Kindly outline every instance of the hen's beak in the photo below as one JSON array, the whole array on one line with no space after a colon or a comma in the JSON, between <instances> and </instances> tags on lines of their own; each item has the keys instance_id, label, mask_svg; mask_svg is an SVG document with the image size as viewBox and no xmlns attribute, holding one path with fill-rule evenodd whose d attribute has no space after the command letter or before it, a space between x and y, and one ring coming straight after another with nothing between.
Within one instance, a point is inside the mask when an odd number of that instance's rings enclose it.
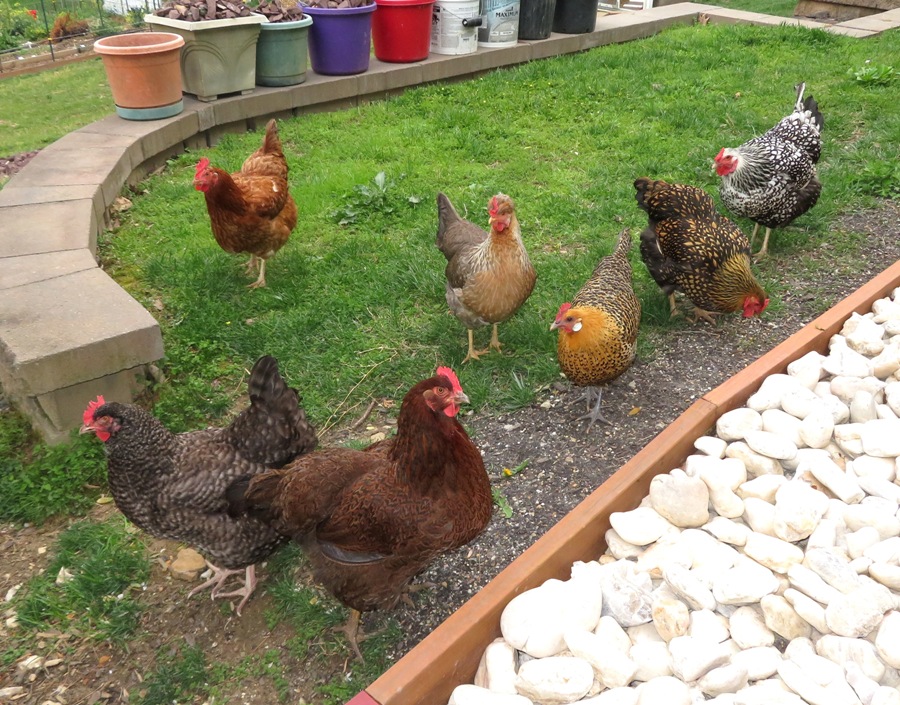
<instances>
[{"instance_id":1,"label":"hen's beak","mask_svg":"<svg viewBox=\"0 0 900 705\"><path fill-rule=\"evenodd\" d=\"M458 406L462 404L468 404L470 401L467 395L461 390L454 393L453 398L454 404Z\"/></svg>"},{"instance_id":2,"label":"hen's beak","mask_svg":"<svg viewBox=\"0 0 900 705\"><path fill-rule=\"evenodd\" d=\"M551 325L549 329L550 332L559 328L558 322L556 321L554 321Z\"/></svg>"},{"instance_id":3,"label":"hen's beak","mask_svg":"<svg viewBox=\"0 0 900 705\"><path fill-rule=\"evenodd\" d=\"M93 432L94 430L90 425L84 424L86 425L82 425L79 431L79 435L84 435L82 434Z\"/></svg>"}]
</instances>

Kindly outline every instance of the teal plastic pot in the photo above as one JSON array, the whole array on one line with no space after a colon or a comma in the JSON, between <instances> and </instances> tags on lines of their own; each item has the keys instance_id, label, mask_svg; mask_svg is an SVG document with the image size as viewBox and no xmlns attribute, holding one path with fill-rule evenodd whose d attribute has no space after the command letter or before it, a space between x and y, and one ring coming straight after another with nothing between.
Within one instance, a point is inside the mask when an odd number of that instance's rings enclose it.
<instances>
[{"instance_id":1,"label":"teal plastic pot","mask_svg":"<svg viewBox=\"0 0 900 705\"><path fill-rule=\"evenodd\" d=\"M313 22L312 16L305 15L302 19L297 21L268 23L260 25L260 34L256 48L256 84L261 86L278 87L300 84L306 80L309 29Z\"/></svg>"}]
</instances>

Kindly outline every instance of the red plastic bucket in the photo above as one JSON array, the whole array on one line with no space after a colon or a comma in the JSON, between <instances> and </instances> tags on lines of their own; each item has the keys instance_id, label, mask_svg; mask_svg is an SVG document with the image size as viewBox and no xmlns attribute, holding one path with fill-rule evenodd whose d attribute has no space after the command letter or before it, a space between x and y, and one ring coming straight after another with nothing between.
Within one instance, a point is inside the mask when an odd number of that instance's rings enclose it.
<instances>
[{"instance_id":1,"label":"red plastic bucket","mask_svg":"<svg viewBox=\"0 0 900 705\"><path fill-rule=\"evenodd\" d=\"M431 39L433 0L376 0L376 9L373 16L372 32L375 57L382 61L396 63L406 63L424 60L428 57Z\"/></svg>"}]
</instances>

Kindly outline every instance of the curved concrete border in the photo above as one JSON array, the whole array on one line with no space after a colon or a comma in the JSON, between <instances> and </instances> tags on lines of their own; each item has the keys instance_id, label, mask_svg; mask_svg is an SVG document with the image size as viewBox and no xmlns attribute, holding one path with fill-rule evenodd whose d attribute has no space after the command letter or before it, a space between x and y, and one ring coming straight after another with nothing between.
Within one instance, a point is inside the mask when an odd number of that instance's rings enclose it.
<instances>
[{"instance_id":1,"label":"curved concrete border","mask_svg":"<svg viewBox=\"0 0 900 705\"><path fill-rule=\"evenodd\" d=\"M135 184L170 157L189 149L213 146L223 133L255 130L271 118L284 119L310 112L340 109L383 98L423 83L468 78L497 68L650 36L673 24L691 24L701 12L715 22L752 22L758 24L801 24L855 37L866 37L900 25L900 9L833 25L725 10L710 5L679 3L633 13L600 15L593 33L560 36L457 56L434 55L416 64L387 64L373 59L368 72L353 76L331 77L309 73L306 83L286 88L257 88L252 94L203 103L186 97L184 113L170 119L148 122L126 121L113 115L69 134L44 149L0 191L0 385L49 442L61 441L80 423L85 401L99 393L122 401L129 400L141 388L148 364L162 357L164 349L156 320L99 268L96 261L97 238L122 187Z\"/></svg>"}]
</instances>

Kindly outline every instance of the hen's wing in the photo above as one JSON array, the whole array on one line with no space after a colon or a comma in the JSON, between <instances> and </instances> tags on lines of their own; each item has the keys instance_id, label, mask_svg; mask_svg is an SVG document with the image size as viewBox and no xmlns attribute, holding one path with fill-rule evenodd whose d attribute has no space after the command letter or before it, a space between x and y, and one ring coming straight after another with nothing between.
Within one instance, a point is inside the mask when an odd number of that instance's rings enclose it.
<instances>
[{"instance_id":1,"label":"hen's wing","mask_svg":"<svg viewBox=\"0 0 900 705\"><path fill-rule=\"evenodd\" d=\"M270 467L279 467L299 456L313 450L317 444L316 431L306 418L305 410L300 406L301 398L296 390L289 387L279 372L277 361L271 355L258 358L251 371L248 386L250 404L224 431L225 439L246 459Z\"/></svg>"},{"instance_id":2,"label":"hen's wing","mask_svg":"<svg viewBox=\"0 0 900 705\"><path fill-rule=\"evenodd\" d=\"M447 259L446 275L450 286L457 288L463 286L471 272L466 255L485 241L488 237L488 232L459 216L449 199L442 193L437 193L438 215L438 228L436 240L437 246Z\"/></svg>"}]
</instances>

